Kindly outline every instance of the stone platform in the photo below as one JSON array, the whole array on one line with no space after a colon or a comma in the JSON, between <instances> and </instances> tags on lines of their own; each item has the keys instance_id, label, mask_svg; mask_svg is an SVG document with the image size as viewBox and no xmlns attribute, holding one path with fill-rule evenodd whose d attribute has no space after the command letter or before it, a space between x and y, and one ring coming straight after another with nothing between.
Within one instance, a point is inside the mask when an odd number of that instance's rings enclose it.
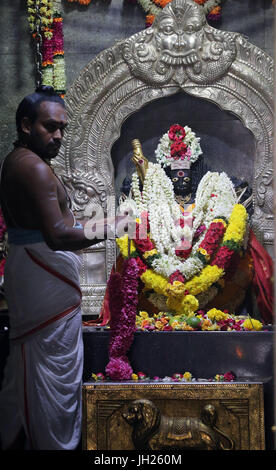
<instances>
[{"instance_id":1,"label":"stone platform","mask_svg":"<svg viewBox=\"0 0 276 470\"><path fill-rule=\"evenodd\" d=\"M134 372L143 371L146 375L163 377L175 373L188 371L198 378L208 378L213 377L218 373L224 373L232 370L237 377L266 380L272 377L273 357L273 331L250 332L216 331L210 332L196 331L190 332L186 331L160 332L135 332L134 341L128 355ZM84 380L89 380L92 372L103 372L108 361L108 350L109 332L93 327L84 327L83 332L85 356Z\"/></svg>"}]
</instances>

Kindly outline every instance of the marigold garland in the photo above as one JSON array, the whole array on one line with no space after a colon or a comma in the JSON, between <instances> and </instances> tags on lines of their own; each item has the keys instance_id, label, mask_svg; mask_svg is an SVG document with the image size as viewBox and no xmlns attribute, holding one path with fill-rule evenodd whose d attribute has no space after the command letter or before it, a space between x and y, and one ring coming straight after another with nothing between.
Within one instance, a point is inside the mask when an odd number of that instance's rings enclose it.
<instances>
[{"instance_id":1,"label":"marigold garland","mask_svg":"<svg viewBox=\"0 0 276 470\"><path fill-rule=\"evenodd\" d=\"M65 64L64 57L63 34L63 19L61 15L61 0L27 0L27 6L29 27L34 40L38 40L38 34L41 34L42 40L41 48L42 58L41 69L42 67L42 84L52 86L60 96L64 97L66 86Z\"/></svg>"}]
</instances>

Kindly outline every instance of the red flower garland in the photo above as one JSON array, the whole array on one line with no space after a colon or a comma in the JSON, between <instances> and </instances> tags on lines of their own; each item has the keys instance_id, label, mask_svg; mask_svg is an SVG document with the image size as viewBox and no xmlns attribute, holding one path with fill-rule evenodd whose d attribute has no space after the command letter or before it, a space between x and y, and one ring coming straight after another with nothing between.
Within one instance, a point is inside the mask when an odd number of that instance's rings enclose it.
<instances>
[{"instance_id":1,"label":"red flower garland","mask_svg":"<svg viewBox=\"0 0 276 470\"><path fill-rule=\"evenodd\" d=\"M206 250L210 258L214 255L221 240L225 232L225 227L223 223L221 222L212 222L209 227L204 238L199 247Z\"/></svg>"},{"instance_id":2,"label":"red flower garland","mask_svg":"<svg viewBox=\"0 0 276 470\"><path fill-rule=\"evenodd\" d=\"M231 261L235 251L231 249L226 246L221 246L216 256L212 262L211 261L211 265L215 265L220 268L226 271L230 266Z\"/></svg>"},{"instance_id":3,"label":"red flower garland","mask_svg":"<svg viewBox=\"0 0 276 470\"><path fill-rule=\"evenodd\" d=\"M111 315L111 319L110 323L111 331L109 349L109 361L105 370L109 377L114 380L125 380L130 379L133 372L127 357L127 353L133 341L133 337L136 326L135 326L138 301L138 275L139 269L135 258L130 258L125 261L122 277L118 272L111 275L109 281L108 286L110 293L109 304Z\"/></svg>"}]
</instances>

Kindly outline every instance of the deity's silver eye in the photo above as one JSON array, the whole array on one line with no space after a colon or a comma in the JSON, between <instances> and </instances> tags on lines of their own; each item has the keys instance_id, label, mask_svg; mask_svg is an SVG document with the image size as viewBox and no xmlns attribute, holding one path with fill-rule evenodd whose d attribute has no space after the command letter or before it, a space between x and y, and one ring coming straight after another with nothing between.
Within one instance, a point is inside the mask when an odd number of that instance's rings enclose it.
<instances>
[{"instance_id":1,"label":"deity's silver eye","mask_svg":"<svg viewBox=\"0 0 276 470\"><path fill-rule=\"evenodd\" d=\"M191 34L200 30L201 26L200 24L196 23L192 24L188 24L185 28L185 32Z\"/></svg>"},{"instance_id":2,"label":"deity's silver eye","mask_svg":"<svg viewBox=\"0 0 276 470\"><path fill-rule=\"evenodd\" d=\"M185 28L185 32L189 33L193 33L195 31L195 27L191 25L189 25Z\"/></svg>"},{"instance_id":3,"label":"deity's silver eye","mask_svg":"<svg viewBox=\"0 0 276 470\"><path fill-rule=\"evenodd\" d=\"M164 34L168 35L172 34L173 30L173 27L170 25L165 25L163 26L162 26L161 30Z\"/></svg>"},{"instance_id":4,"label":"deity's silver eye","mask_svg":"<svg viewBox=\"0 0 276 470\"><path fill-rule=\"evenodd\" d=\"M184 180L185 182L189 182L190 180L190 178L189 177L185 177Z\"/></svg>"},{"instance_id":5,"label":"deity's silver eye","mask_svg":"<svg viewBox=\"0 0 276 470\"><path fill-rule=\"evenodd\" d=\"M175 176L173 179L172 177L172 182L177 182L178 180L177 176L176 178Z\"/></svg>"}]
</instances>

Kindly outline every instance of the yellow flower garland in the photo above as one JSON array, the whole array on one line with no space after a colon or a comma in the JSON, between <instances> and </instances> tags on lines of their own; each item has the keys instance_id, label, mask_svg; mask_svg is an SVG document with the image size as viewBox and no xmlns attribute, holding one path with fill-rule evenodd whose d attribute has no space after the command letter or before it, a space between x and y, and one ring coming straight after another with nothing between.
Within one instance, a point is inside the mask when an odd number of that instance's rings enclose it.
<instances>
[{"instance_id":1,"label":"yellow flower garland","mask_svg":"<svg viewBox=\"0 0 276 470\"><path fill-rule=\"evenodd\" d=\"M200 275L196 276L185 284L186 289L193 295L197 295L209 289L213 283L217 282L224 274L224 270L222 268L218 268L216 265L212 266L207 265L202 271Z\"/></svg>"},{"instance_id":2,"label":"yellow flower garland","mask_svg":"<svg viewBox=\"0 0 276 470\"><path fill-rule=\"evenodd\" d=\"M241 243L244 239L246 228L246 224L248 216L247 212L244 206L240 204L236 204L233 209L232 213L229 219L229 224L226 230L223 238L223 242L229 241L233 241L236 243Z\"/></svg>"},{"instance_id":3,"label":"yellow flower garland","mask_svg":"<svg viewBox=\"0 0 276 470\"><path fill-rule=\"evenodd\" d=\"M125 235L121 237L116 239L116 242L119 248L120 252L123 256L125 258L129 257L128 256L128 236L126 233ZM131 254L136 251L136 249L133 240L131 240L130 247L130 254Z\"/></svg>"},{"instance_id":4,"label":"yellow flower garland","mask_svg":"<svg viewBox=\"0 0 276 470\"><path fill-rule=\"evenodd\" d=\"M153 290L159 294L163 295L168 296L167 291L167 289L169 285L168 281L162 276L156 273L151 269L147 269L140 277L142 281L145 285L146 289L151 290Z\"/></svg>"}]
</instances>

